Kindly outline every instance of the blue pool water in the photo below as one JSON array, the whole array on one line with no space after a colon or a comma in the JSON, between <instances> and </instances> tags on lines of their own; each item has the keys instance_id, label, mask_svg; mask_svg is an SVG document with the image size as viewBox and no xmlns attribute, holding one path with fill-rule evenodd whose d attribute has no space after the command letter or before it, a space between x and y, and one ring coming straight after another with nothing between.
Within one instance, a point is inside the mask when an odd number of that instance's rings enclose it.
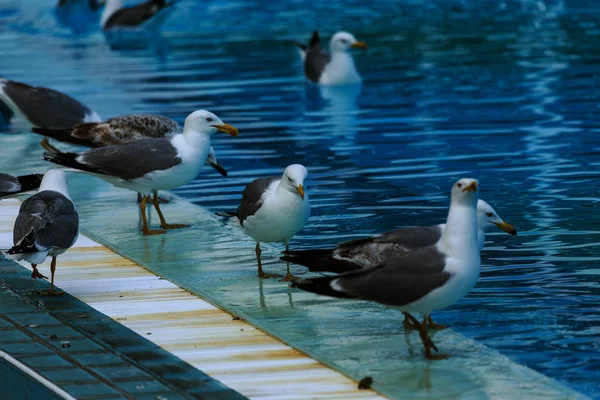
<instances>
[{"instance_id":1,"label":"blue pool water","mask_svg":"<svg viewBox=\"0 0 600 400\"><path fill-rule=\"evenodd\" d=\"M327 1L253 2L247 1L181 1L158 37L127 39L112 49L97 27L99 15L56 12L46 0L4 0L0 5L0 76L67 91L106 117L140 112L159 113L181 121L194 109L207 108L241 130L240 138L215 137L214 148L230 175L227 179L208 169L177 193L213 211L235 209L243 186L255 177L280 173L287 164L299 161L309 168L308 188L314 215L292 244L293 248L310 248L409 225L429 225L444 220L449 187L457 177L472 176L481 180L483 197L520 232L516 239L500 232L489 235L483 258L483 274L475 290L451 309L439 312L436 319L518 361L594 397L600 397L600 227L599 201L600 131L598 98L600 94L600 4L593 1L351 1L337 4ZM354 57L365 81L362 88L319 89L304 83L293 40L304 40L318 27L326 38L339 29L349 30L369 45L369 50ZM15 134L23 131L17 124L2 128Z\"/></svg>"}]
</instances>

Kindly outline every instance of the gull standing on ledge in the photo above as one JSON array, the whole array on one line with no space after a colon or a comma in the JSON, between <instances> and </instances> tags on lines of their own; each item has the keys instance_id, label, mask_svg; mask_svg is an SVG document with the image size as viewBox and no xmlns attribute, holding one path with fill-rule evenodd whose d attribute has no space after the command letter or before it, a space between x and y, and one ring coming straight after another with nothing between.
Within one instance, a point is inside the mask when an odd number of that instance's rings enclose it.
<instances>
[{"instance_id":1,"label":"gull standing on ledge","mask_svg":"<svg viewBox=\"0 0 600 400\"><path fill-rule=\"evenodd\" d=\"M15 260L25 260L33 266L32 278L47 278L37 270L37 265L43 263L48 256L52 257L51 266L51 289L41 294L56 295L63 293L54 291L54 278L56 267L56 257L72 247L77 239L79 224L78 215L74 204L71 200L67 188L65 173L61 170L55 169L47 171L44 176L38 193L30 197L22 203L14 226L13 235L14 246L7 253L9 258Z\"/></svg>"},{"instance_id":2,"label":"gull standing on ledge","mask_svg":"<svg viewBox=\"0 0 600 400\"><path fill-rule=\"evenodd\" d=\"M35 87L19 82L4 79L0 79L0 102L5 103L12 112L24 120L33 127L58 128L70 128L77 124L89 122L101 122L101 118L97 113L73 98L65 94L52 89L41 87ZM44 139L41 144L44 148L48 139Z\"/></svg>"},{"instance_id":3,"label":"gull standing on ledge","mask_svg":"<svg viewBox=\"0 0 600 400\"><path fill-rule=\"evenodd\" d=\"M156 23L160 24L165 19L158 15L165 9L173 5L174 1L168 2L165 0L150 0L132 7L124 7L121 0L106 0L104 10L101 17L101 26L103 30L108 30L118 28L136 28L154 19Z\"/></svg>"},{"instance_id":4,"label":"gull standing on ledge","mask_svg":"<svg viewBox=\"0 0 600 400\"><path fill-rule=\"evenodd\" d=\"M309 81L323 85L344 85L359 84L362 80L355 67L352 56L349 52L351 48L357 48L366 49L367 45L363 42L357 41L353 35L347 32L339 32L334 35L330 42L330 54L326 53L320 46L320 40L318 31L314 31L310 40L308 46L298 43L296 44L300 49L304 72L306 77Z\"/></svg>"},{"instance_id":5,"label":"gull standing on ledge","mask_svg":"<svg viewBox=\"0 0 600 400\"><path fill-rule=\"evenodd\" d=\"M159 138L181 133L183 128L175 121L166 117L150 114L136 114L111 118L103 122L92 122L79 124L65 129L57 129L41 127L33 127L32 132L63 142L78 145L94 148L129 143L140 139ZM217 161L215 152L211 145L206 162L219 172L222 176L227 176L227 171ZM59 152L59 150L50 144L46 138L46 142L42 142L42 146L49 152Z\"/></svg>"},{"instance_id":6,"label":"gull standing on ledge","mask_svg":"<svg viewBox=\"0 0 600 400\"><path fill-rule=\"evenodd\" d=\"M477 233L477 216L478 184L477 180L464 178L456 182L451 191L451 203L445 228L440 239L434 245L420 248L411 252L392 258L377 266L350 272L337 276L298 280L293 282L291 286L319 294L334 297L359 299L377 302L406 313L418 313L424 316L422 323L409 314L409 320L419 331L420 337L425 348L425 356L429 359L445 359L447 355L430 353L432 349L438 351L428 333L427 318L433 311L448 307L464 297L474 286L479 276L481 266Z\"/></svg>"},{"instance_id":7,"label":"gull standing on ledge","mask_svg":"<svg viewBox=\"0 0 600 400\"><path fill-rule=\"evenodd\" d=\"M255 249L257 261L259 278L273 278L279 275L267 274L262 269L260 242L283 242L289 251L289 242L294 235L303 228L310 215L310 204L303 185L307 175L307 171L305 167L299 164L293 164L286 168L282 177L267 177L257 179L247 185L242 194L241 203L236 212L226 213L228 217L234 217L246 233L257 242ZM282 281L290 281L295 278L291 273L289 263L287 263L287 272Z\"/></svg>"},{"instance_id":8,"label":"gull standing on ledge","mask_svg":"<svg viewBox=\"0 0 600 400\"><path fill-rule=\"evenodd\" d=\"M291 251L287 252L281 259L305 266L312 272L326 272L343 273L358 269L376 266L391 258L414 250L418 248L433 245L440 239L445 228L445 223L431 226L402 228L375 236L343 242L339 244L334 248ZM480 199L477 204L478 226L478 243L480 250L484 248L485 238L485 232L495 228L500 229L514 236L518 235L516 229L510 224L503 221L488 203Z\"/></svg>"},{"instance_id":9,"label":"gull standing on ledge","mask_svg":"<svg viewBox=\"0 0 600 400\"><path fill-rule=\"evenodd\" d=\"M45 160L96 176L116 186L128 189L145 194L153 193L153 204L159 216L162 229L174 229L188 226L181 224L168 224L161 211L158 199L158 190L171 190L187 184L196 177L204 164L209 153L211 137L217 130L235 136L239 135L237 129L224 123L214 114L205 110L197 110L186 118L182 134L175 135L168 137L138 140L127 144L107 146L90 150L80 153L44 153ZM146 212L147 197L143 195L140 205L142 220L142 230L145 235L165 234L165 230L150 230L147 223Z\"/></svg>"},{"instance_id":10,"label":"gull standing on ledge","mask_svg":"<svg viewBox=\"0 0 600 400\"><path fill-rule=\"evenodd\" d=\"M403 228L372 237L339 243L335 248L294 251L287 252L280 260L290 262L306 266L312 272L327 272L342 273L364 268L377 266L396 256L427 246L434 245L441 237L445 228L445 223L432 226ZM477 204L478 226L478 239L479 251L483 249L485 241L485 232L494 228L498 228L516 237L517 231L513 226L503 221L488 203L480 199ZM445 329L445 325L435 323L432 318L428 317L428 326L433 329ZM413 327L407 314L404 321L405 327Z\"/></svg>"},{"instance_id":11,"label":"gull standing on ledge","mask_svg":"<svg viewBox=\"0 0 600 400\"><path fill-rule=\"evenodd\" d=\"M43 175L39 174L24 175L16 177L8 174L0 173L0 199L11 198L38 189L42 181Z\"/></svg>"}]
</instances>

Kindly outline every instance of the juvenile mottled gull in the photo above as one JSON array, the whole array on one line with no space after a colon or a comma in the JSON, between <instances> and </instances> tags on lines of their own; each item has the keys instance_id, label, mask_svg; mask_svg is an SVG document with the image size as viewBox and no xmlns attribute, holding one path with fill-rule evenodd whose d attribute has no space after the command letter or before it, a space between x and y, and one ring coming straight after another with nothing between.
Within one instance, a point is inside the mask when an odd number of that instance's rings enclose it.
<instances>
[{"instance_id":1,"label":"juvenile mottled gull","mask_svg":"<svg viewBox=\"0 0 600 400\"><path fill-rule=\"evenodd\" d=\"M340 85L357 84L361 82L361 78L356 70L353 59L349 51L352 48L359 48L366 49L367 45L363 42L357 41L353 35L347 32L338 32L332 38L329 46L330 50L330 54L326 53L320 46L320 40L318 31L314 31L312 36L307 46L299 43L296 43L300 49L304 72L306 77L309 81L323 85Z\"/></svg>"},{"instance_id":2,"label":"juvenile mottled gull","mask_svg":"<svg viewBox=\"0 0 600 400\"><path fill-rule=\"evenodd\" d=\"M474 286L479 276L481 266L480 261L477 226L478 181L464 178L454 184L451 193L451 202L446 225L441 237L436 244L418 249L392 258L377 266L349 272L336 276L324 277L294 281L291 286L319 294L334 297L359 299L377 302L407 313L419 313L424 317L422 322L408 314L411 323L418 329L425 349L425 356L430 359L444 359L446 355L430 353L432 349L438 350L428 335L427 318L432 311L448 307L464 297Z\"/></svg>"},{"instance_id":3,"label":"juvenile mottled gull","mask_svg":"<svg viewBox=\"0 0 600 400\"><path fill-rule=\"evenodd\" d=\"M66 129L56 129L41 127L34 127L31 131L62 142L94 148L128 143L142 139L159 138L181 133L183 128L175 121L167 117L150 114L136 114L111 118L103 122L82 123ZM224 176L227 176L227 171L217 162L215 153L211 146L206 162ZM43 147L49 151L56 152L60 151L46 142Z\"/></svg>"},{"instance_id":4,"label":"juvenile mottled gull","mask_svg":"<svg viewBox=\"0 0 600 400\"><path fill-rule=\"evenodd\" d=\"M145 194L153 193L153 203L161 222L161 229L173 229L188 226L181 224L168 224L161 212L157 194L158 190L171 190L191 182L200 171L209 153L211 137L217 130L237 136L238 132L235 128L222 122L216 115L205 110L197 110L186 118L182 134L162 138L144 139L121 145L114 145L93 149L80 153L44 153L45 160L96 176L116 186L128 189ZM145 235L163 234L165 230L149 230L146 217L146 196L142 196L140 207L142 219L142 230Z\"/></svg>"},{"instance_id":5,"label":"juvenile mottled gull","mask_svg":"<svg viewBox=\"0 0 600 400\"><path fill-rule=\"evenodd\" d=\"M8 174L0 173L0 199L11 198L38 189L41 183L43 176L42 174L36 174L17 176L13 176Z\"/></svg>"},{"instance_id":6,"label":"juvenile mottled gull","mask_svg":"<svg viewBox=\"0 0 600 400\"><path fill-rule=\"evenodd\" d=\"M73 98L65 94L49 88L30 86L24 83L4 79L0 79L0 101L4 102L12 111L16 115L27 121L29 125L35 127L58 128L70 128L77 124L87 122L98 122L102 120L97 113Z\"/></svg>"},{"instance_id":7,"label":"juvenile mottled gull","mask_svg":"<svg viewBox=\"0 0 600 400\"><path fill-rule=\"evenodd\" d=\"M63 253L74 244L78 236L79 221L77 212L74 204L71 200L68 193L65 175L63 171L54 169L45 173L38 193L30 197L22 203L14 226L13 235L14 246L7 253L9 258L16 260L25 260L33 266L32 278L47 278L37 270L37 265L43 263L48 256L52 257L51 266L51 289L43 293L48 295L63 294L54 291L54 279L57 256Z\"/></svg>"},{"instance_id":8,"label":"juvenile mottled gull","mask_svg":"<svg viewBox=\"0 0 600 400\"><path fill-rule=\"evenodd\" d=\"M282 177L267 177L257 179L247 185L242 194L241 204L235 213L228 213L229 216L234 217L246 233L257 242L255 249L258 267L258 275L262 278L268 278L277 277L277 275L264 273L262 269L260 242L283 242L289 251L289 242L294 235L303 228L310 215L310 204L303 185L308 173L304 166L295 163L286 168ZM294 278L291 274L288 262L286 275L282 281L290 281Z\"/></svg>"},{"instance_id":9,"label":"juvenile mottled gull","mask_svg":"<svg viewBox=\"0 0 600 400\"><path fill-rule=\"evenodd\" d=\"M150 0L140 4L130 7L124 7L121 0L106 0L104 10L101 17L101 26L103 30L108 30L116 28L133 28L141 26L155 18L159 18L158 14L165 9L173 5L174 1L168 2L164 0Z\"/></svg>"}]
</instances>

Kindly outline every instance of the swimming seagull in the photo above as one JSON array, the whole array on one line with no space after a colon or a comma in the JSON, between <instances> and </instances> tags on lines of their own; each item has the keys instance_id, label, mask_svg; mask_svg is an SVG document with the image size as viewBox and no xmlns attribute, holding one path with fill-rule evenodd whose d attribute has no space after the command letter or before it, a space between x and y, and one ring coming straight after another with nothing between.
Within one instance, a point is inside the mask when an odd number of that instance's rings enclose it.
<instances>
[{"instance_id":1,"label":"swimming seagull","mask_svg":"<svg viewBox=\"0 0 600 400\"><path fill-rule=\"evenodd\" d=\"M293 251L286 253L282 260L296 263L307 267L312 272L327 272L342 273L358 269L376 266L390 258L423 247L435 244L440 238L445 228L445 224L420 227L407 227L384 233L376 236L343 242L339 244L334 248ZM510 224L502 220L491 206L483 200L479 199L477 204L478 226L478 240L479 250L483 249L485 240L485 232L495 228L500 229L514 236L518 235L516 229Z\"/></svg>"},{"instance_id":2,"label":"swimming seagull","mask_svg":"<svg viewBox=\"0 0 600 400\"><path fill-rule=\"evenodd\" d=\"M353 35L347 32L338 32L332 38L329 46L330 54L326 53L320 46L320 39L318 31L314 31L308 45L297 43L303 63L303 67L306 77L309 81L323 85L345 85L361 83L361 78L355 68L353 59L349 51L352 48L357 48L366 49L367 45L363 42L357 41Z\"/></svg>"},{"instance_id":3,"label":"swimming seagull","mask_svg":"<svg viewBox=\"0 0 600 400\"><path fill-rule=\"evenodd\" d=\"M447 355L430 353L432 349L438 351L428 334L427 319L432 311L446 308L464 297L474 286L479 276L481 266L477 227L478 182L473 179L462 178L454 184L451 191L451 203L445 228L440 239L434 245L423 247L390 259L377 266L345 273L341 275L299 280L293 282L291 286L319 294L334 297L359 299L377 302L407 313L411 322L418 330L428 359L445 359ZM418 313L423 315L423 322L419 321L409 313Z\"/></svg>"},{"instance_id":4,"label":"swimming seagull","mask_svg":"<svg viewBox=\"0 0 600 400\"><path fill-rule=\"evenodd\" d=\"M162 23L163 18L158 14L165 9L173 5L174 1L168 2L164 0L150 0L132 7L124 7L121 0L106 0L104 10L101 17L101 26L103 30L108 30L118 28L133 28L138 27L152 20L157 24Z\"/></svg>"},{"instance_id":5,"label":"swimming seagull","mask_svg":"<svg viewBox=\"0 0 600 400\"><path fill-rule=\"evenodd\" d=\"M111 118L103 122L92 122L79 124L65 129L56 129L41 127L33 127L31 131L62 142L94 148L127 143L142 139L157 138L178 134L182 132L181 126L175 121L167 117L150 114L136 114ZM227 177L227 171L217 161L214 150L211 146L206 162L222 175ZM46 141L44 148L48 151L57 152L60 151Z\"/></svg>"},{"instance_id":6,"label":"swimming seagull","mask_svg":"<svg viewBox=\"0 0 600 400\"><path fill-rule=\"evenodd\" d=\"M55 169L47 171L44 176L38 193L30 197L22 203L14 225L13 236L14 246L7 253L9 258L15 260L25 260L33 266L32 278L47 278L37 270L37 265L43 263L48 256L52 257L51 266L51 289L42 293L49 295L57 295L63 293L54 291L54 279L57 257L73 246L78 236L79 221L75 205L70 198L67 188L65 173L61 170Z\"/></svg>"},{"instance_id":7,"label":"swimming seagull","mask_svg":"<svg viewBox=\"0 0 600 400\"><path fill-rule=\"evenodd\" d=\"M12 112L20 117L33 127L58 128L70 128L76 124L90 122L101 122L101 118L97 113L75 99L65 94L55 90L43 87L35 87L19 82L0 78L0 101L6 104ZM48 145L48 138L41 141L44 148Z\"/></svg>"},{"instance_id":8,"label":"swimming seagull","mask_svg":"<svg viewBox=\"0 0 600 400\"><path fill-rule=\"evenodd\" d=\"M114 145L93 149L80 153L60 153L44 152L44 160L96 176L116 186L128 189L145 194L153 193L153 204L158 214L163 229L174 229L188 226L183 224L167 224L160 208L158 198L158 190L171 190L191 182L198 174L204 164L209 152L211 136L218 130L235 136L239 135L237 129L224 123L214 114L205 110L196 110L186 118L182 134L159 138L143 139L120 145ZM144 235L153 235L165 233L165 230L149 230L146 217L146 196L142 196L140 207Z\"/></svg>"},{"instance_id":9,"label":"swimming seagull","mask_svg":"<svg viewBox=\"0 0 600 400\"><path fill-rule=\"evenodd\" d=\"M0 173L0 199L10 198L33 191L38 189L41 183L43 176L42 174L34 174L18 176L13 176L8 174Z\"/></svg>"},{"instance_id":10,"label":"swimming seagull","mask_svg":"<svg viewBox=\"0 0 600 400\"><path fill-rule=\"evenodd\" d=\"M307 176L307 171L305 167L299 164L294 164L287 167L281 177L268 177L256 179L247 185L243 191L241 203L236 212L226 213L225 215L236 219L239 224L248 235L256 241L255 250L258 268L258 275L262 278L270 278L279 276L265 273L262 268L260 242L283 242L286 246L286 251L289 250L289 242L294 235L303 228L310 215L310 203L304 189L304 182ZM287 263L287 272L282 281L290 281L295 278L291 273L289 263Z\"/></svg>"}]
</instances>

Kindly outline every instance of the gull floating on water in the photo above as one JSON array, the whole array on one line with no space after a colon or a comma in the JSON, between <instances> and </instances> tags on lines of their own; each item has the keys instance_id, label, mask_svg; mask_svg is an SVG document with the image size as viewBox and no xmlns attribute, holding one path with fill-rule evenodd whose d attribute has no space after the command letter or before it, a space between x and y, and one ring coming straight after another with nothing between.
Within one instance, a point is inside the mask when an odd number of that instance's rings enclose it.
<instances>
[{"instance_id":1,"label":"gull floating on water","mask_svg":"<svg viewBox=\"0 0 600 400\"><path fill-rule=\"evenodd\" d=\"M268 177L256 179L247 185L242 194L241 204L235 213L226 213L227 216L234 217L246 233L257 242L255 249L258 267L258 275L262 278L278 277L276 275L264 273L262 269L260 242L283 242L286 246L286 250L289 250L289 242L294 235L303 228L310 215L310 204L304 188L304 182L307 176L307 171L305 167L299 164L294 164L287 167L281 177ZM282 281L290 281L294 278L291 274L288 262L286 275Z\"/></svg>"},{"instance_id":2,"label":"gull floating on water","mask_svg":"<svg viewBox=\"0 0 600 400\"><path fill-rule=\"evenodd\" d=\"M94 148L128 143L142 139L159 138L181 133L183 128L175 121L167 117L150 114L136 114L111 118L103 122L82 123L66 129L55 129L43 127L33 127L31 131L62 142ZM218 163L214 150L211 145L206 162L219 172L222 176L227 176L227 170ZM42 142L42 146L48 151L55 152L60 152L46 140Z\"/></svg>"},{"instance_id":3,"label":"gull floating on water","mask_svg":"<svg viewBox=\"0 0 600 400\"><path fill-rule=\"evenodd\" d=\"M163 229L174 229L188 226L181 224L168 224L161 211L158 199L158 191L175 189L190 182L198 175L209 153L211 137L217 130L235 136L239 135L237 129L224 123L214 114L205 110L197 110L186 117L183 133L168 137L138 140L127 144L106 146L79 153L44 152L44 160L96 176L115 186L124 188L145 194L153 193L153 204L158 214ZM143 225L142 230L145 235L165 234L165 230L149 230L146 217L147 196L142 196L140 207Z\"/></svg>"},{"instance_id":4,"label":"gull floating on water","mask_svg":"<svg viewBox=\"0 0 600 400\"><path fill-rule=\"evenodd\" d=\"M37 265L43 263L48 256L52 257L51 266L51 289L42 293L47 295L61 294L54 291L54 279L57 256L63 253L73 246L78 236L79 221L75 205L71 200L68 192L65 175L62 170L53 169L48 171L44 176L38 193L30 197L22 203L13 229L13 241L14 245L7 253L9 258L15 260L25 260L33 266L32 278L47 278L37 270Z\"/></svg>"},{"instance_id":5,"label":"gull floating on water","mask_svg":"<svg viewBox=\"0 0 600 400\"><path fill-rule=\"evenodd\" d=\"M0 173L0 199L10 198L33 191L38 189L42 181L43 174L34 174L18 176L9 175L9 174Z\"/></svg>"},{"instance_id":6,"label":"gull floating on water","mask_svg":"<svg viewBox=\"0 0 600 400\"><path fill-rule=\"evenodd\" d=\"M441 354L432 354L431 350L438 350L428 334L427 318L433 311L448 307L464 297L474 286L479 276L481 266L477 223L478 182L473 179L462 178L454 184L451 191L451 203L445 228L439 240L434 245L423 247L387 260L378 266L345 273L341 275L299 280L293 282L291 286L326 296L374 301L407 313L411 324L419 330L420 337L425 348L425 356L430 359L442 359L448 356ZM423 322L419 321L409 313L418 313L423 315Z\"/></svg>"},{"instance_id":7,"label":"gull floating on water","mask_svg":"<svg viewBox=\"0 0 600 400\"><path fill-rule=\"evenodd\" d=\"M104 10L101 17L101 26L103 30L107 30L119 28L134 28L139 27L148 23L152 23L156 25L161 24L166 16L166 9L174 4L174 1L168 2L164 0L150 0L134 6L128 7L124 7L121 0L106 0Z\"/></svg>"},{"instance_id":8,"label":"gull floating on water","mask_svg":"<svg viewBox=\"0 0 600 400\"><path fill-rule=\"evenodd\" d=\"M300 50L305 76L309 81L323 85L348 85L361 83L361 78L356 69L354 63L352 56L349 52L351 48L357 48L366 49L367 45L363 42L357 41L353 35L347 32L338 32L332 38L329 45L330 54L326 53L320 46L320 40L318 31L314 31L308 45L297 43Z\"/></svg>"},{"instance_id":9,"label":"gull floating on water","mask_svg":"<svg viewBox=\"0 0 600 400\"><path fill-rule=\"evenodd\" d=\"M101 118L96 112L70 96L55 90L43 87L35 87L19 82L4 79L0 79L0 101L6 104L14 114L20 117L33 127L58 128L70 128L77 124L88 122L100 122Z\"/></svg>"}]
</instances>

